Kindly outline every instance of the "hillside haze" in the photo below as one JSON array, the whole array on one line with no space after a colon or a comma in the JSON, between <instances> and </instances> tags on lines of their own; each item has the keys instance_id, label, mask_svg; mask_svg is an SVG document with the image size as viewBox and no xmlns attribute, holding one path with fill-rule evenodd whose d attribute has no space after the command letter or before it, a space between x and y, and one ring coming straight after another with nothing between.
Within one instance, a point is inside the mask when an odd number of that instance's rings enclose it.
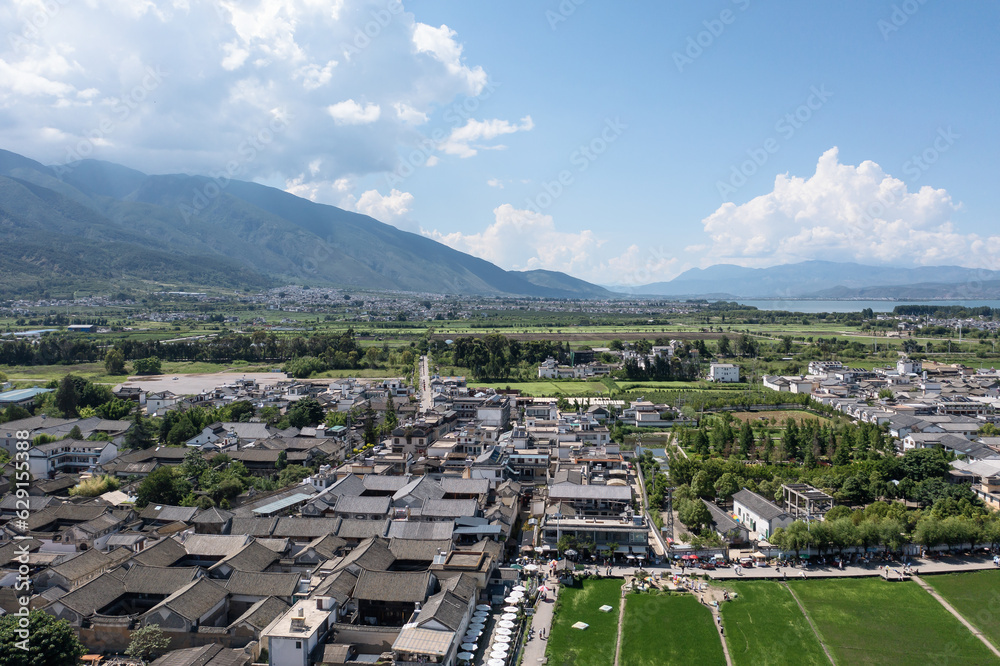
<instances>
[{"instance_id":1,"label":"hillside haze","mask_svg":"<svg viewBox=\"0 0 1000 666\"><path fill-rule=\"evenodd\" d=\"M203 287L260 288L288 283L465 295L512 295L551 298L605 298L615 296L610 291L564 274L546 271L509 272L491 263L360 214L303 199L277 189L242 181L217 182L203 176L150 175L116 164L89 159L62 167L50 167L8 151L0 151L0 274L5 294L43 290L105 289L138 281L151 285L186 289Z\"/></svg>"}]
</instances>

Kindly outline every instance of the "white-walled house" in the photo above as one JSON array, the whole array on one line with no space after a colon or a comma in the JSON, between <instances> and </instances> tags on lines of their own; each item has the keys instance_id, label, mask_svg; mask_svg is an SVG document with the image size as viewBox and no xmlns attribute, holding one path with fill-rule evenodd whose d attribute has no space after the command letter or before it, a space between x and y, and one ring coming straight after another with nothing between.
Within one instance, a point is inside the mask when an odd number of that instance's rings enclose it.
<instances>
[{"instance_id":1,"label":"white-walled house","mask_svg":"<svg viewBox=\"0 0 1000 666\"><path fill-rule=\"evenodd\" d=\"M740 380L740 367L734 364L722 363L711 363L710 370L707 379L709 381L725 383L738 383Z\"/></svg>"},{"instance_id":2,"label":"white-walled house","mask_svg":"<svg viewBox=\"0 0 1000 666\"><path fill-rule=\"evenodd\" d=\"M793 522L793 517L786 511L762 496L744 488L733 495L733 512L739 520L743 524L760 539L768 539L778 527L786 527Z\"/></svg>"}]
</instances>

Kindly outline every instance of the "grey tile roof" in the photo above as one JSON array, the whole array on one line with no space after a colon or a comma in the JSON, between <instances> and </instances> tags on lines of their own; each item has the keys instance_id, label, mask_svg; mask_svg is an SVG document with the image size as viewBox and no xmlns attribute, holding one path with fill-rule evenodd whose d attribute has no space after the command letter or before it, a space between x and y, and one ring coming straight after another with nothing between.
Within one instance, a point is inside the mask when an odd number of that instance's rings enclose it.
<instances>
[{"instance_id":1,"label":"grey tile roof","mask_svg":"<svg viewBox=\"0 0 1000 666\"><path fill-rule=\"evenodd\" d=\"M233 517L230 527L230 534L241 534L256 537L266 537L271 535L278 520L276 517Z\"/></svg>"},{"instance_id":2,"label":"grey tile roof","mask_svg":"<svg viewBox=\"0 0 1000 666\"><path fill-rule=\"evenodd\" d=\"M298 588L300 577L299 573L271 573L240 571L235 571L224 584L231 594L260 597L292 597Z\"/></svg>"},{"instance_id":3,"label":"grey tile roof","mask_svg":"<svg viewBox=\"0 0 1000 666\"><path fill-rule=\"evenodd\" d=\"M246 535L223 535L201 534L189 534L181 543L189 555L205 557L227 557L245 546L251 539Z\"/></svg>"},{"instance_id":4,"label":"grey tile roof","mask_svg":"<svg viewBox=\"0 0 1000 666\"><path fill-rule=\"evenodd\" d=\"M571 501L576 500L600 500L623 501L628 502L632 500L632 492L630 487L626 486L594 485L578 485L570 483L561 483L550 486L548 490L549 499L554 501L561 500Z\"/></svg>"},{"instance_id":5,"label":"grey tile roof","mask_svg":"<svg viewBox=\"0 0 1000 666\"><path fill-rule=\"evenodd\" d=\"M148 546L132 558L137 562L143 565L152 566L168 567L187 556L187 552L183 545L171 538L167 538Z\"/></svg>"},{"instance_id":6,"label":"grey tile roof","mask_svg":"<svg viewBox=\"0 0 1000 666\"><path fill-rule=\"evenodd\" d=\"M430 572L407 572L375 571L366 569L361 572L353 595L355 599L373 601L422 603L426 598L430 585Z\"/></svg>"},{"instance_id":7,"label":"grey tile roof","mask_svg":"<svg viewBox=\"0 0 1000 666\"><path fill-rule=\"evenodd\" d=\"M71 582L90 575L107 567L111 562L111 558L107 555L94 549L90 549L76 555L70 559L50 568L52 572Z\"/></svg>"},{"instance_id":8,"label":"grey tile roof","mask_svg":"<svg viewBox=\"0 0 1000 666\"><path fill-rule=\"evenodd\" d=\"M425 501L421 509L421 515L425 517L446 518L454 518L462 516L475 516L478 512L478 504L476 500L472 499L431 499Z\"/></svg>"},{"instance_id":9,"label":"grey tile roof","mask_svg":"<svg viewBox=\"0 0 1000 666\"><path fill-rule=\"evenodd\" d=\"M227 597L228 592L223 586L208 578L202 577L189 583L171 594L144 614L144 617L148 617L159 610L166 608L191 622L195 622L200 619L214 607Z\"/></svg>"},{"instance_id":10,"label":"grey tile roof","mask_svg":"<svg viewBox=\"0 0 1000 666\"><path fill-rule=\"evenodd\" d=\"M238 571L257 572L263 571L280 559L279 554L256 541L251 541L237 551L219 561L211 566L208 570L212 571L229 567Z\"/></svg>"},{"instance_id":11,"label":"grey tile roof","mask_svg":"<svg viewBox=\"0 0 1000 666\"><path fill-rule=\"evenodd\" d=\"M454 531L454 523L450 521L426 522L391 521L387 535L389 538L434 540L451 539Z\"/></svg>"},{"instance_id":12,"label":"grey tile roof","mask_svg":"<svg viewBox=\"0 0 1000 666\"><path fill-rule=\"evenodd\" d=\"M391 504L391 498L388 496L352 496L344 495L339 498L334 507L334 511L339 514L368 514L387 515Z\"/></svg>"},{"instance_id":13,"label":"grey tile roof","mask_svg":"<svg viewBox=\"0 0 1000 666\"><path fill-rule=\"evenodd\" d=\"M139 594L170 594L201 575L202 571L199 567L156 567L137 565L130 568L122 579L127 592Z\"/></svg>"},{"instance_id":14,"label":"grey tile roof","mask_svg":"<svg viewBox=\"0 0 1000 666\"><path fill-rule=\"evenodd\" d=\"M218 644L214 643L197 647L173 650L153 661L150 666L247 666L252 660L250 655L240 650L225 648Z\"/></svg>"},{"instance_id":15,"label":"grey tile roof","mask_svg":"<svg viewBox=\"0 0 1000 666\"><path fill-rule=\"evenodd\" d=\"M439 622L452 631L458 631L469 611L468 600L464 601L450 591L444 590L426 599L416 620L416 625L421 626L433 621Z\"/></svg>"},{"instance_id":16,"label":"grey tile roof","mask_svg":"<svg viewBox=\"0 0 1000 666\"><path fill-rule=\"evenodd\" d=\"M412 480L402 476L382 475L374 474L367 474L361 479L365 490L389 493L394 493L408 484Z\"/></svg>"},{"instance_id":17,"label":"grey tile roof","mask_svg":"<svg viewBox=\"0 0 1000 666\"><path fill-rule=\"evenodd\" d=\"M337 533L340 526L341 520L335 517L327 518L279 517L271 536L304 539L311 539Z\"/></svg>"},{"instance_id":18,"label":"grey tile roof","mask_svg":"<svg viewBox=\"0 0 1000 666\"><path fill-rule=\"evenodd\" d=\"M274 619L288 610L289 605L280 599L273 597L269 597L255 603L241 616L232 622L228 628L231 631L240 624L247 624L259 631L267 627Z\"/></svg>"},{"instance_id":19,"label":"grey tile roof","mask_svg":"<svg viewBox=\"0 0 1000 666\"><path fill-rule=\"evenodd\" d=\"M385 520L370 520L342 519L336 535L345 539L362 539L385 536L390 521L387 517Z\"/></svg>"},{"instance_id":20,"label":"grey tile roof","mask_svg":"<svg viewBox=\"0 0 1000 666\"><path fill-rule=\"evenodd\" d=\"M787 515L785 511L765 498L745 488L734 494L732 498L734 503L739 503L764 520L771 520L782 516Z\"/></svg>"},{"instance_id":21,"label":"grey tile roof","mask_svg":"<svg viewBox=\"0 0 1000 666\"><path fill-rule=\"evenodd\" d=\"M389 549L398 560L422 561L431 562L440 552L447 553L452 549L452 539L432 540L410 539L390 539Z\"/></svg>"}]
</instances>

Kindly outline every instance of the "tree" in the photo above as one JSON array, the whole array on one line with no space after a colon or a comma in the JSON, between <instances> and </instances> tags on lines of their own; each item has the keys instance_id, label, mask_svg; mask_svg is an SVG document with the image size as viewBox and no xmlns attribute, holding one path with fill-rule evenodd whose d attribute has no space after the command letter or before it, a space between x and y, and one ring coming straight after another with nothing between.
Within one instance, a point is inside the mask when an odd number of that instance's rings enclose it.
<instances>
[{"instance_id":1,"label":"tree","mask_svg":"<svg viewBox=\"0 0 1000 666\"><path fill-rule=\"evenodd\" d=\"M127 448L136 449L146 449L153 445L153 428L149 421L143 419L141 410L136 410L132 427L126 432L124 441Z\"/></svg>"},{"instance_id":2,"label":"tree","mask_svg":"<svg viewBox=\"0 0 1000 666\"><path fill-rule=\"evenodd\" d=\"M112 348L105 356L104 363L107 374L112 375L121 375L126 374L125 361L124 354L117 348Z\"/></svg>"},{"instance_id":3,"label":"tree","mask_svg":"<svg viewBox=\"0 0 1000 666\"><path fill-rule=\"evenodd\" d=\"M63 414L67 418L73 418L77 416L77 407L79 400L74 383L72 379L72 375L65 375L60 382L55 395L55 405Z\"/></svg>"},{"instance_id":4,"label":"tree","mask_svg":"<svg viewBox=\"0 0 1000 666\"><path fill-rule=\"evenodd\" d=\"M716 354L721 357L731 355L730 339L724 335L718 339L717 345Z\"/></svg>"},{"instance_id":5,"label":"tree","mask_svg":"<svg viewBox=\"0 0 1000 666\"><path fill-rule=\"evenodd\" d=\"M133 367L136 374L145 375L157 375L161 374L161 360L157 357L153 356L147 358L133 360Z\"/></svg>"},{"instance_id":6,"label":"tree","mask_svg":"<svg viewBox=\"0 0 1000 666\"><path fill-rule=\"evenodd\" d=\"M83 435L81 430L78 425L74 425L69 432L67 436L70 439L79 440L83 440Z\"/></svg>"},{"instance_id":7,"label":"tree","mask_svg":"<svg viewBox=\"0 0 1000 666\"><path fill-rule=\"evenodd\" d=\"M279 486L284 487L297 484L299 483L310 474L310 470L300 465L289 465L281 471L278 477L278 482Z\"/></svg>"},{"instance_id":8,"label":"tree","mask_svg":"<svg viewBox=\"0 0 1000 666\"><path fill-rule=\"evenodd\" d=\"M131 637L129 645L125 651L125 655L145 660L166 649L170 645L170 640L164 633L158 624L149 624L131 632Z\"/></svg>"},{"instance_id":9,"label":"tree","mask_svg":"<svg viewBox=\"0 0 1000 666\"><path fill-rule=\"evenodd\" d=\"M740 455L743 459L747 459L753 449L754 443L754 438L752 429L748 421L744 421L739 432L739 445Z\"/></svg>"},{"instance_id":10,"label":"tree","mask_svg":"<svg viewBox=\"0 0 1000 666\"><path fill-rule=\"evenodd\" d=\"M85 653L85 649L66 620L59 620L42 610L31 610L28 615L28 639L17 633L20 619L16 614L8 614L0 619L0 666L49 666L61 664L77 664ZM27 650L21 649L26 646Z\"/></svg>"},{"instance_id":11,"label":"tree","mask_svg":"<svg viewBox=\"0 0 1000 666\"><path fill-rule=\"evenodd\" d=\"M191 489L191 484L179 475L179 471L171 467L160 467L149 474L139 485L137 493L136 506L143 507L150 503L173 505L178 505Z\"/></svg>"},{"instance_id":12,"label":"tree","mask_svg":"<svg viewBox=\"0 0 1000 666\"><path fill-rule=\"evenodd\" d=\"M287 452L284 450L279 451L275 465L275 468L280 471L285 469L288 465L287 458Z\"/></svg>"},{"instance_id":13,"label":"tree","mask_svg":"<svg viewBox=\"0 0 1000 666\"><path fill-rule=\"evenodd\" d=\"M716 481L714 485L716 496L728 502L732 495L740 491L740 484L736 476L730 472L726 472Z\"/></svg>"},{"instance_id":14,"label":"tree","mask_svg":"<svg viewBox=\"0 0 1000 666\"><path fill-rule=\"evenodd\" d=\"M102 418L109 420L124 420L129 416L136 407L136 402L115 398L98 406L95 411Z\"/></svg>"},{"instance_id":15,"label":"tree","mask_svg":"<svg viewBox=\"0 0 1000 666\"><path fill-rule=\"evenodd\" d=\"M295 402L291 408L289 408L286 415L291 426L300 428L321 423L324 421L325 411L318 401L312 397L305 397Z\"/></svg>"},{"instance_id":16,"label":"tree","mask_svg":"<svg viewBox=\"0 0 1000 666\"><path fill-rule=\"evenodd\" d=\"M678 517L683 524L693 533L697 533L706 528L711 524L712 520L711 515L708 509L702 501L697 500L686 500L679 503L678 508Z\"/></svg>"}]
</instances>

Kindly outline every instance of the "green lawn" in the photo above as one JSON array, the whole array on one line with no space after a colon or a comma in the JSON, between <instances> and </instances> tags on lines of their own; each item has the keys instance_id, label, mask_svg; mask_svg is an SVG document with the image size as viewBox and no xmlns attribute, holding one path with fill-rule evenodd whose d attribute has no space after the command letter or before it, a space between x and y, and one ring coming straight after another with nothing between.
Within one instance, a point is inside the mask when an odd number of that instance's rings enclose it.
<instances>
[{"instance_id":1,"label":"green lawn","mask_svg":"<svg viewBox=\"0 0 1000 666\"><path fill-rule=\"evenodd\" d=\"M485 386L503 389L519 390L524 394L538 397L581 396L587 394L599 394L607 392L607 387L600 382L586 381L561 381L557 382L547 381L539 381L535 382L498 382L486 383ZM468 382L472 385L482 385L475 382Z\"/></svg>"},{"instance_id":2,"label":"green lawn","mask_svg":"<svg viewBox=\"0 0 1000 666\"><path fill-rule=\"evenodd\" d=\"M736 665L777 665L793 663L804 665L813 664L817 665L830 664L820 644L796 602L787 589L779 583L768 581L729 582L726 587L738 594L736 599L722 605L722 614L730 656Z\"/></svg>"},{"instance_id":3,"label":"green lawn","mask_svg":"<svg viewBox=\"0 0 1000 666\"><path fill-rule=\"evenodd\" d=\"M711 612L691 595L674 596L670 595L630 594L627 599L622 633L621 664L625 666L658 666L664 664L697 664L701 666L726 663L720 640Z\"/></svg>"},{"instance_id":4,"label":"green lawn","mask_svg":"<svg viewBox=\"0 0 1000 666\"><path fill-rule=\"evenodd\" d=\"M923 580L929 584L962 615L996 645L1000 648L1000 571L994 570L923 576Z\"/></svg>"},{"instance_id":5,"label":"green lawn","mask_svg":"<svg viewBox=\"0 0 1000 666\"><path fill-rule=\"evenodd\" d=\"M618 579L585 580L582 587L564 587L560 589L551 632L546 651L549 666L613 666L621 595L622 580ZM581 621L588 624L589 628L582 630L574 629L571 625ZM609 612L599 611L601 605L609 605L614 608Z\"/></svg>"},{"instance_id":6,"label":"green lawn","mask_svg":"<svg viewBox=\"0 0 1000 666\"><path fill-rule=\"evenodd\" d=\"M799 597L817 627L822 638L838 663L851 664L906 665L936 663L945 664L980 664L995 663L995 656L969 631L929 594L914 582L886 582L879 578L833 579L789 582L790 586Z\"/></svg>"}]
</instances>

